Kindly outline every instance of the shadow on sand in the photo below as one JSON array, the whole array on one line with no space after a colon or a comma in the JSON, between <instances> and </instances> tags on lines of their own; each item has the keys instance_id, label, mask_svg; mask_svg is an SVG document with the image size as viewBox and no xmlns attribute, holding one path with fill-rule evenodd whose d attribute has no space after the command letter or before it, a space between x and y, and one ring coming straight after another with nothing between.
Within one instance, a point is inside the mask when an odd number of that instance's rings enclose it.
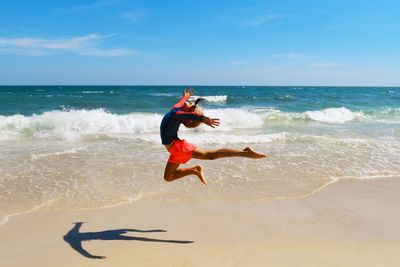
<instances>
[{"instance_id":1,"label":"shadow on sand","mask_svg":"<svg viewBox=\"0 0 400 267\"><path fill-rule=\"evenodd\" d=\"M122 235L131 232L147 233L158 232L167 232L164 230L149 230L127 229L120 229L110 230L95 232L80 232L80 228L84 222L74 222L75 226L63 237L64 241L68 243L71 247L82 255L88 258L95 259L102 259L106 257L102 256L97 256L91 254L82 247L82 241L101 240L130 240L150 242L158 242L171 243L184 244L193 243L193 241L173 240L154 239L150 238L130 236Z\"/></svg>"}]
</instances>

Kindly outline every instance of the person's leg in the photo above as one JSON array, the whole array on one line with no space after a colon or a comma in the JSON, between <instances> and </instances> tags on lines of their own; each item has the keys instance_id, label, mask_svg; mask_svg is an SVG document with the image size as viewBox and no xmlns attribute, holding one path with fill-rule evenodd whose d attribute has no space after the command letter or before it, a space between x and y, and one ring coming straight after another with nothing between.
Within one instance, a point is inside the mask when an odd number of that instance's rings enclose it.
<instances>
[{"instance_id":1,"label":"person's leg","mask_svg":"<svg viewBox=\"0 0 400 267\"><path fill-rule=\"evenodd\" d=\"M175 163L167 162L165 169L164 175L164 179L169 182L182 178L189 175L195 175L199 178L201 182L207 185L207 182L204 176L204 174L201 166L196 166L189 168L178 168L180 164L181 163Z\"/></svg>"},{"instance_id":2,"label":"person's leg","mask_svg":"<svg viewBox=\"0 0 400 267\"><path fill-rule=\"evenodd\" d=\"M244 157L256 159L266 157L266 155L264 154L258 153L254 151L251 148L247 147L242 150L226 148L223 148L215 150L204 150L197 148L193 152L192 157L198 159L208 160L212 160L220 158L233 157Z\"/></svg>"}]
</instances>

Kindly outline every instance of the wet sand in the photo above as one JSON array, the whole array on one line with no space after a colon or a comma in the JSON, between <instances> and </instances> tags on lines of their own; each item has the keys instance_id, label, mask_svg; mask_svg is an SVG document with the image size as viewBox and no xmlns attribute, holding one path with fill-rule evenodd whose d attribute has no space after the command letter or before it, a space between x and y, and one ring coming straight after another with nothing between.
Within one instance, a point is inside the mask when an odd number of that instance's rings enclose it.
<instances>
[{"instance_id":1,"label":"wet sand","mask_svg":"<svg viewBox=\"0 0 400 267\"><path fill-rule=\"evenodd\" d=\"M400 178L369 180L343 180L330 185L310 196L299 199L247 201L195 201L189 202L145 200L103 209L74 211L37 211L27 214L11 217L7 223L0 226L0 266L189 266L400 266Z\"/></svg>"}]
</instances>

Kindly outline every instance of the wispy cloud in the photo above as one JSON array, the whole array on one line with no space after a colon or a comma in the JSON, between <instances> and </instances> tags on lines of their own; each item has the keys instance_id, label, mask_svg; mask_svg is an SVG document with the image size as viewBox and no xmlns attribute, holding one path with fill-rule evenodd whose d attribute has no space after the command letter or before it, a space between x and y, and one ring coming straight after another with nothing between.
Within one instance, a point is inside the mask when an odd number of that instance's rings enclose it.
<instances>
[{"instance_id":1,"label":"wispy cloud","mask_svg":"<svg viewBox=\"0 0 400 267\"><path fill-rule=\"evenodd\" d=\"M238 60L234 60L230 62L230 64L235 65L242 65L246 63L243 61Z\"/></svg>"},{"instance_id":2,"label":"wispy cloud","mask_svg":"<svg viewBox=\"0 0 400 267\"><path fill-rule=\"evenodd\" d=\"M266 15L258 16L245 20L245 24L248 26L253 27L258 27L271 22L281 20L288 17L286 15L276 14L264 14Z\"/></svg>"},{"instance_id":3,"label":"wispy cloud","mask_svg":"<svg viewBox=\"0 0 400 267\"><path fill-rule=\"evenodd\" d=\"M144 9L140 9L138 10L130 11L123 14L122 15L123 18L128 20L136 22L141 20L144 19L148 15L147 11L143 10Z\"/></svg>"},{"instance_id":4,"label":"wispy cloud","mask_svg":"<svg viewBox=\"0 0 400 267\"><path fill-rule=\"evenodd\" d=\"M73 9L76 11L81 11L86 10L95 9L112 5L119 3L121 1L114 0L111 0L107 1L103 1L90 4L86 5L77 6Z\"/></svg>"},{"instance_id":5,"label":"wispy cloud","mask_svg":"<svg viewBox=\"0 0 400 267\"><path fill-rule=\"evenodd\" d=\"M343 64L341 64L334 62L327 62L320 61L316 62L311 62L309 65L314 68L322 69L325 68L331 68L343 66Z\"/></svg>"},{"instance_id":6,"label":"wispy cloud","mask_svg":"<svg viewBox=\"0 0 400 267\"><path fill-rule=\"evenodd\" d=\"M294 14L276 12L265 5L259 6L242 6L238 7L228 8L217 14L216 16L224 22L232 25L249 28L256 28L285 21L295 16Z\"/></svg>"},{"instance_id":7,"label":"wispy cloud","mask_svg":"<svg viewBox=\"0 0 400 267\"><path fill-rule=\"evenodd\" d=\"M92 33L88 35L69 38L50 39L40 38L31 38L27 37L21 38L8 38L0 37L0 52L32 56L40 56L58 53L67 52L85 56L110 57L124 56L137 54L137 51L123 48L110 48L108 49L100 47L100 42L105 39L114 35L100 35Z\"/></svg>"},{"instance_id":8,"label":"wispy cloud","mask_svg":"<svg viewBox=\"0 0 400 267\"><path fill-rule=\"evenodd\" d=\"M277 54L273 55L273 58L278 59L287 59L298 60L302 60L311 59L312 57L312 56L304 54L292 53L288 53L286 54Z\"/></svg>"}]
</instances>

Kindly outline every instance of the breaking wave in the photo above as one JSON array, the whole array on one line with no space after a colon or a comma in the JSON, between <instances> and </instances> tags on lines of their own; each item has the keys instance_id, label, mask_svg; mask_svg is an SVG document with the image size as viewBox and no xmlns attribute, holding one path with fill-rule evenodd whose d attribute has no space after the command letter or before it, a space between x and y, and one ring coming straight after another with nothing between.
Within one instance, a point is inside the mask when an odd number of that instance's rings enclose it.
<instances>
[{"instance_id":1,"label":"breaking wave","mask_svg":"<svg viewBox=\"0 0 400 267\"><path fill-rule=\"evenodd\" d=\"M332 123L343 123L352 121L357 119L358 120L362 120L368 118L363 113L359 112L353 112L350 110L344 107L339 107L341 108L328 108L323 110L313 111L308 111L304 113L305 116L310 119L316 121Z\"/></svg>"},{"instance_id":2,"label":"breaking wave","mask_svg":"<svg viewBox=\"0 0 400 267\"><path fill-rule=\"evenodd\" d=\"M272 109L267 110L269 111L264 111L267 120L278 121L314 121L326 123L344 123L354 121L366 121L374 118L370 116L361 111L357 112L352 111L344 107L339 108L329 108L321 110L311 111L307 111L302 113L298 113L282 112L278 110Z\"/></svg>"},{"instance_id":3,"label":"breaking wave","mask_svg":"<svg viewBox=\"0 0 400 267\"><path fill-rule=\"evenodd\" d=\"M158 133L160 125L163 115L155 113L134 113L121 115L111 113L104 109L94 109L92 110L77 110L61 111L57 110L46 112L40 115L25 116L21 115L4 116L0 116L0 140L6 140L22 138L61 138L67 140L73 140L92 135L123 135L134 136L140 134L145 134ZM228 131L232 129L245 128L255 128L263 125L263 121L261 117L253 112L239 109L212 109L207 111L207 115L220 118L223 122L220 127L214 130L221 131ZM198 130L209 131L214 129L204 126ZM181 127L182 132L187 129Z\"/></svg>"},{"instance_id":4,"label":"breaking wave","mask_svg":"<svg viewBox=\"0 0 400 267\"><path fill-rule=\"evenodd\" d=\"M0 140L7 140L23 138L61 138L67 140L74 140L78 138L94 135L123 135L134 136L140 134L158 134L160 125L163 115L156 113L141 113L137 112L123 115L111 113L104 109L81 110L57 110L49 111L39 115L26 116L20 115L0 116ZM203 125L195 129L195 131L211 132L228 132L233 136L240 136L240 129L248 129L257 130L256 134L265 133L264 128L268 128L270 122L280 122L285 123L293 121L297 122L299 121L308 122L313 121L330 124L331 123L341 123L365 121L377 119L376 115L371 115L361 111L352 111L344 107L338 108L329 108L321 110L298 113L283 112L274 108L260 109L231 108L219 109L208 109L204 112L207 116L219 118L221 122L221 126L214 129L207 126ZM398 109L389 109L379 112L386 117L390 115L392 120L398 120L400 116ZM185 127L181 127L182 132L189 131Z\"/></svg>"},{"instance_id":5,"label":"breaking wave","mask_svg":"<svg viewBox=\"0 0 400 267\"><path fill-rule=\"evenodd\" d=\"M228 96L226 95L215 95L213 96L193 96L188 100L193 100L198 98L199 97L203 98L204 99L206 100L204 101L211 102L226 102L228 98Z\"/></svg>"}]
</instances>

